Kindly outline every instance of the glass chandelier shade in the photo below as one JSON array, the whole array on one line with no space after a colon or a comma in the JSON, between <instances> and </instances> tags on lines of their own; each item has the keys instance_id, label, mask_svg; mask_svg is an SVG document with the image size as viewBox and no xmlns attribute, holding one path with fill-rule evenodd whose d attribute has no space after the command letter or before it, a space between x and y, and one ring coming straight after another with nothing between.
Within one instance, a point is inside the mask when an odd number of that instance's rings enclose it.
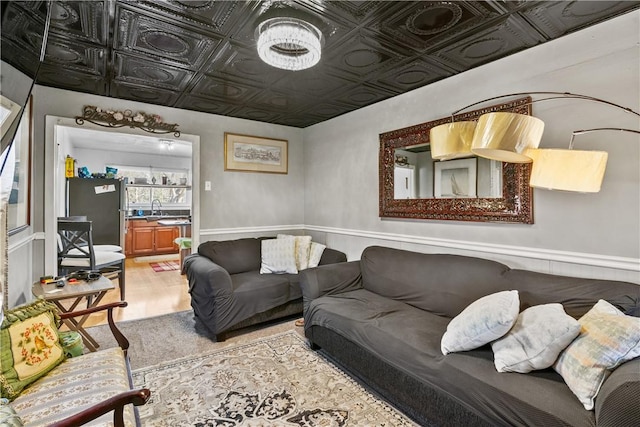
<instances>
[{"instance_id":1,"label":"glass chandelier shade","mask_svg":"<svg viewBox=\"0 0 640 427\"><path fill-rule=\"evenodd\" d=\"M257 31L257 47L260 58L268 64L278 68L295 71L307 69L317 64L321 58L322 34L318 28L308 22L295 18L278 17L266 20L259 25Z\"/></svg>"},{"instance_id":2,"label":"glass chandelier shade","mask_svg":"<svg viewBox=\"0 0 640 427\"><path fill-rule=\"evenodd\" d=\"M560 190L587 193L599 193L606 168L608 153L603 151L588 151L568 149L529 149L526 154L533 160L530 187L554 190Z\"/></svg>"},{"instance_id":3,"label":"glass chandelier shade","mask_svg":"<svg viewBox=\"0 0 640 427\"><path fill-rule=\"evenodd\" d=\"M539 147L544 129L544 122L536 117L521 114L504 112L491 112L483 115L479 118L474 135L471 150L476 155L489 159L512 163L529 163L533 160L525 154L527 149Z\"/></svg>"},{"instance_id":4,"label":"glass chandelier shade","mask_svg":"<svg viewBox=\"0 0 640 427\"><path fill-rule=\"evenodd\" d=\"M473 156L474 155L471 151L471 145L476 126L476 122L472 121L462 121L443 124L430 129L430 137L431 155L434 160L448 160Z\"/></svg>"}]
</instances>

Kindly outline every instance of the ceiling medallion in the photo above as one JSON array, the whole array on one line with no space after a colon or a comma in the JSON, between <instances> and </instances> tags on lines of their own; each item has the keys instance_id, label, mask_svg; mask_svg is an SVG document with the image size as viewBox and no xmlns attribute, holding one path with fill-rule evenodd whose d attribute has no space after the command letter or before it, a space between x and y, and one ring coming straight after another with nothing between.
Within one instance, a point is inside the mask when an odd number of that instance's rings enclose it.
<instances>
[{"instance_id":1,"label":"ceiling medallion","mask_svg":"<svg viewBox=\"0 0 640 427\"><path fill-rule=\"evenodd\" d=\"M301 19L282 17L276 17L261 22L256 31L258 52L261 59L266 63L277 68L295 71L307 69L317 64L320 60L323 37L321 31L313 25Z\"/></svg>"},{"instance_id":2,"label":"ceiling medallion","mask_svg":"<svg viewBox=\"0 0 640 427\"><path fill-rule=\"evenodd\" d=\"M130 110L119 111L107 110L105 111L98 107L92 106L83 106L83 115L75 117L75 120L78 125L83 125L85 121L104 127L118 128L127 126L131 128L137 128L150 133L161 134L172 133L176 137L180 137L180 131L177 130L178 124L170 124L162 122L161 116L139 112L135 114Z\"/></svg>"}]
</instances>

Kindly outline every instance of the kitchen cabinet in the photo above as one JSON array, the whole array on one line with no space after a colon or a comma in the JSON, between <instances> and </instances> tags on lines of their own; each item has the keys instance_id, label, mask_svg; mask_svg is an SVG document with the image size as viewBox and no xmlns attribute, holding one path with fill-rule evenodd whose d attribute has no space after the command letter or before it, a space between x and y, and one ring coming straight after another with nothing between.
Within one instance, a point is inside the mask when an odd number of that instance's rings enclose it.
<instances>
[{"instance_id":1,"label":"kitchen cabinet","mask_svg":"<svg viewBox=\"0 0 640 427\"><path fill-rule=\"evenodd\" d=\"M127 256L140 256L179 253L179 248L173 241L180 235L180 231L179 227L170 227L158 225L157 221L148 221L143 218L138 220L127 220L127 235L125 241L125 252Z\"/></svg>"}]
</instances>

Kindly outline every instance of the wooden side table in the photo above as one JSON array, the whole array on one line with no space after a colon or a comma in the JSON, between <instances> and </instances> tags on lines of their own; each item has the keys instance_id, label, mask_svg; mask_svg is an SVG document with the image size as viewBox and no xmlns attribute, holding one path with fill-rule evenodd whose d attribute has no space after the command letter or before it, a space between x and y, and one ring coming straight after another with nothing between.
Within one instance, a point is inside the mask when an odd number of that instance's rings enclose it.
<instances>
[{"instance_id":1,"label":"wooden side table","mask_svg":"<svg viewBox=\"0 0 640 427\"><path fill-rule=\"evenodd\" d=\"M62 313L72 312L86 298L88 303L87 308L96 307L107 292L116 288L111 280L103 276L98 279L90 282L84 281L80 281L73 283L66 283L64 287L60 288L56 287L53 283L49 284L33 283L32 290L33 295L37 297L41 296L46 300L54 303ZM78 332L82 337L84 343L91 352L96 351L99 345L82 326L90 316L87 314L79 319L71 318L62 321L70 330ZM63 304L63 300L69 300L70 304L67 305Z\"/></svg>"}]
</instances>

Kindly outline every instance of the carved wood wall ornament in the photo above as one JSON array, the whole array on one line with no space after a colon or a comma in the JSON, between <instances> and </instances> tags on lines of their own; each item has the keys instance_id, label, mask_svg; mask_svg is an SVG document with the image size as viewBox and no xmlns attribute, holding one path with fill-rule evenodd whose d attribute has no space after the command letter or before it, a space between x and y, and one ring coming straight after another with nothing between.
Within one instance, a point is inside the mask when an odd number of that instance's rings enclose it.
<instances>
[{"instance_id":1,"label":"carved wood wall ornament","mask_svg":"<svg viewBox=\"0 0 640 427\"><path fill-rule=\"evenodd\" d=\"M82 116L75 117L75 120L78 125L83 125L85 121L104 127L118 128L127 126L131 128L138 128L150 133L161 134L173 133L174 137L180 137L180 131L177 129L179 124L170 124L162 122L162 118L157 115L149 114L142 112L134 113L130 110L119 111L109 110L102 110L101 108L93 106L84 106Z\"/></svg>"},{"instance_id":2,"label":"carved wood wall ornament","mask_svg":"<svg viewBox=\"0 0 640 427\"><path fill-rule=\"evenodd\" d=\"M396 149L419 144L429 143L429 132L432 127L451 122L452 116L444 118L380 134L379 171L379 216L385 218L402 218L465 221L473 221L533 224L533 192L529 184L531 164L523 164L503 163L503 189L501 198L443 198L421 199L394 199L394 169L395 159L394 154ZM477 120L479 116L488 112L507 111L531 115L531 96L496 105L453 116L454 121Z\"/></svg>"}]
</instances>

